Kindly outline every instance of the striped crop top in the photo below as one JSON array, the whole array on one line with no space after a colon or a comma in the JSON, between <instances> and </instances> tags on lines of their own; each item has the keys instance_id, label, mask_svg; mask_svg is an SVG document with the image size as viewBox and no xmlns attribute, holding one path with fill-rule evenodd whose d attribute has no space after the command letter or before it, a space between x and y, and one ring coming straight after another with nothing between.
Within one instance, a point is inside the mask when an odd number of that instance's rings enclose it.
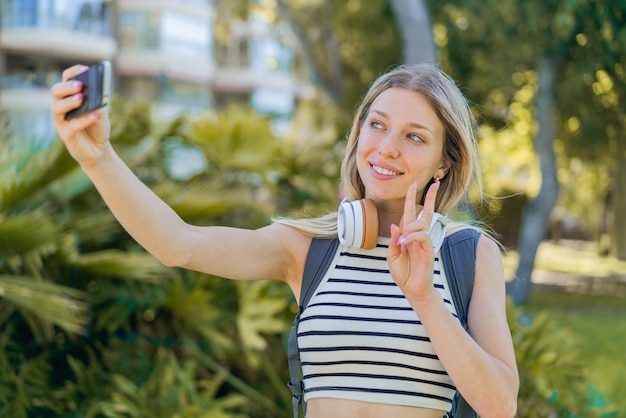
<instances>
[{"instance_id":1,"label":"striped crop top","mask_svg":"<svg viewBox=\"0 0 626 418\"><path fill-rule=\"evenodd\" d=\"M391 277L386 259L390 239L379 237L377 247L371 250L365 250L340 246L331 266L301 316L297 334L304 382L304 399L325 397L438 409L449 412L456 389L437 356L419 318ZM457 317L446 285L439 272L442 264L437 256L434 265L434 285L441 295L450 312Z\"/></svg>"}]
</instances>

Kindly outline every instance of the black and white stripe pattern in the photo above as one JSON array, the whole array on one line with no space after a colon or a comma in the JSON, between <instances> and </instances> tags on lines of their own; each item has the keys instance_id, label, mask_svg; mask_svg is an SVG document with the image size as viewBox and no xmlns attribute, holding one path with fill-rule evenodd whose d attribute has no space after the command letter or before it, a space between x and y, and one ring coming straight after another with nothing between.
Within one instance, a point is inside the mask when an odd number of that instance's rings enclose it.
<instances>
[{"instance_id":1,"label":"black and white stripe pattern","mask_svg":"<svg viewBox=\"0 0 626 418\"><path fill-rule=\"evenodd\" d=\"M329 270L301 317L298 330L298 338L305 388L305 399L316 397L328 397L449 410L455 388L435 353L428 337L417 315L391 277L386 259L389 238L379 238L377 248L370 250L340 247L335 264ZM439 271L442 265L436 257L434 267L434 285L442 296L450 312L457 316Z\"/></svg>"}]
</instances>

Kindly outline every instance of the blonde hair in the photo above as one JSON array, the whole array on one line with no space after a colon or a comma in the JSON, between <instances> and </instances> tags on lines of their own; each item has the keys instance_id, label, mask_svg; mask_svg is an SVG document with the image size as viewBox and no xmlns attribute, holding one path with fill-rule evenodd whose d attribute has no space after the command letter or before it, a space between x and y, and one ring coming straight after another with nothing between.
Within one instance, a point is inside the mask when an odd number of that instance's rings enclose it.
<instances>
[{"instance_id":1,"label":"blonde hair","mask_svg":"<svg viewBox=\"0 0 626 418\"><path fill-rule=\"evenodd\" d=\"M444 126L444 137L443 157L450 165L449 171L441 181L435 204L435 211L446 214L466 198L472 185L476 186L479 197L482 200L482 184L478 161L475 131L475 120L466 99L454 81L437 66L429 64L399 66L380 76L370 87L358 108L347 138L347 146L341 169L341 188L349 201L365 198L365 188L358 174L356 156L358 138L373 101L384 91L395 86L423 94L428 100ZM279 218L274 221L294 227L309 235L317 237L337 237L336 222L338 213L334 212L318 218L298 219Z\"/></svg>"}]
</instances>

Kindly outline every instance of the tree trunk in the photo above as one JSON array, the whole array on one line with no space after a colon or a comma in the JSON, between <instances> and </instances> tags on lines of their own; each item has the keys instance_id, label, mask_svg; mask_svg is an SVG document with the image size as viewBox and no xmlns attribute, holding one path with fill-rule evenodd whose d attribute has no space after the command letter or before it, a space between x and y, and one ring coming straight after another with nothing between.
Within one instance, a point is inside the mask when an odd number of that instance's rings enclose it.
<instances>
[{"instance_id":1,"label":"tree trunk","mask_svg":"<svg viewBox=\"0 0 626 418\"><path fill-rule=\"evenodd\" d=\"M556 202L559 188L557 176L556 158L553 146L554 134L554 119L553 115L554 101L554 89L556 74L556 64L554 56L544 53L539 59L538 68L539 85L537 93L536 106L536 116L539 128L535 142L535 148L539 158L542 177L542 182L539 193L535 199L528 206L525 213L518 245L519 263L514 279L508 286L508 291L517 305L525 303L531 294L532 288L531 276L539 244L545 237L550 213Z\"/></svg>"},{"instance_id":2,"label":"tree trunk","mask_svg":"<svg viewBox=\"0 0 626 418\"><path fill-rule=\"evenodd\" d=\"M426 4L424 0L391 0L391 5L395 15L401 35L403 55L403 62L406 64L413 64L426 62L431 63L437 63L437 57L433 34L433 30L429 12Z\"/></svg>"},{"instance_id":3,"label":"tree trunk","mask_svg":"<svg viewBox=\"0 0 626 418\"><path fill-rule=\"evenodd\" d=\"M609 222L609 228L611 239L611 255L621 260L626 260L626 227L622 218L626 213L626 146L622 145L618 147L619 156L616 166L616 174L614 180L614 186L612 196L612 208L611 212L612 216Z\"/></svg>"}]
</instances>

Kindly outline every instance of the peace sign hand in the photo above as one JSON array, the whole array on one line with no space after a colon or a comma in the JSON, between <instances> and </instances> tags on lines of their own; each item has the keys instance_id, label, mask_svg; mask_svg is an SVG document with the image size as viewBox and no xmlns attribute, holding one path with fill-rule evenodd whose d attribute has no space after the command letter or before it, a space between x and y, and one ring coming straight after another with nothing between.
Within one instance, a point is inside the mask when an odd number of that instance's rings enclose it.
<instances>
[{"instance_id":1,"label":"peace sign hand","mask_svg":"<svg viewBox=\"0 0 626 418\"><path fill-rule=\"evenodd\" d=\"M440 183L437 181L431 185L427 192L422 211L417 216L416 209L417 185L413 184L407 191L403 216L400 227L391 225L391 240L387 257L391 275L408 300L419 300L431 296L434 291L433 282L434 252L430 237L429 230L434 214L435 202Z\"/></svg>"}]
</instances>

